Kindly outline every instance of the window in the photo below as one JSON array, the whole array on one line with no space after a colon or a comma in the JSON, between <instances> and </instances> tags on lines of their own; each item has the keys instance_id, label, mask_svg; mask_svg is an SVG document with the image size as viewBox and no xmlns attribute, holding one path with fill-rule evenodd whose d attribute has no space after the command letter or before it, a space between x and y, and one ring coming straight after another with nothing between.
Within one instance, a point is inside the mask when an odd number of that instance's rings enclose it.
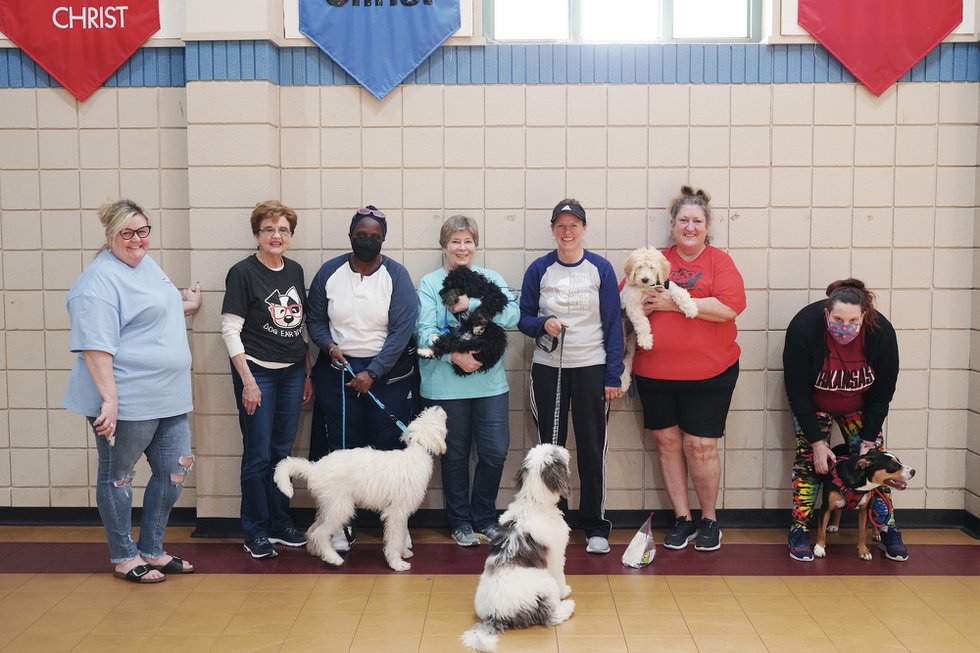
<instances>
[{"instance_id":1,"label":"window","mask_svg":"<svg viewBox=\"0 0 980 653\"><path fill-rule=\"evenodd\" d=\"M761 0L484 0L484 21L490 38L502 41L558 41L638 43L675 40L724 41L758 41L761 33Z\"/></svg>"},{"instance_id":2,"label":"window","mask_svg":"<svg viewBox=\"0 0 980 653\"><path fill-rule=\"evenodd\" d=\"M493 33L496 38L503 40L567 40L569 36L569 9L568 0L496 0L493 4Z\"/></svg>"}]
</instances>

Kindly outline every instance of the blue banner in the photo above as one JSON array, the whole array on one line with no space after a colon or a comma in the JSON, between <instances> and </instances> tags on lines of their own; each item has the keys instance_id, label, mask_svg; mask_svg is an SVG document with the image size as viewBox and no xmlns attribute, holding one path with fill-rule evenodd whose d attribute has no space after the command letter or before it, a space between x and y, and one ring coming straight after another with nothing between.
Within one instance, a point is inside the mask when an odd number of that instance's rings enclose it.
<instances>
[{"instance_id":1,"label":"blue banner","mask_svg":"<svg viewBox=\"0 0 980 653\"><path fill-rule=\"evenodd\" d=\"M436 49L440 44L460 27L459 0L299 0L299 30L377 98L382 99Z\"/></svg>"}]
</instances>

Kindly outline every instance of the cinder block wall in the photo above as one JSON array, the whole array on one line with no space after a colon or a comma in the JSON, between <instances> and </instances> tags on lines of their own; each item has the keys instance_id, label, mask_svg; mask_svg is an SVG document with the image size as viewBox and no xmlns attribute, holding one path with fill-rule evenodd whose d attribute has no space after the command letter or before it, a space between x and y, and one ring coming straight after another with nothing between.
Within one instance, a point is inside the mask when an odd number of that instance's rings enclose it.
<instances>
[{"instance_id":1,"label":"cinder block wall","mask_svg":"<svg viewBox=\"0 0 980 653\"><path fill-rule=\"evenodd\" d=\"M95 506L96 447L84 419L59 408L74 357L68 350L69 337L65 293L106 240L95 209L107 200L130 196L148 210L154 230L151 238L152 254L176 284L186 288L190 280L191 260L188 220L185 89L181 88L103 88L81 105L65 90L53 88L1 88L0 97L0 239L2 246L3 341L0 383L0 507L82 507ZM144 459L137 468L135 500L140 502L149 471ZM178 505L194 507L196 474L191 475Z\"/></svg>"},{"instance_id":2,"label":"cinder block wall","mask_svg":"<svg viewBox=\"0 0 980 653\"><path fill-rule=\"evenodd\" d=\"M197 505L202 516L230 516L237 510L238 446L227 365L217 328L222 274L253 246L245 224L249 204L273 192L300 212L300 228L292 251L311 277L321 261L345 250L350 207L374 202L392 216L385 252L406 264L415 280L440 264L437 229L446 215L464 211L481 223L481 263L498 270L518 288L525 265L551 246L547 210L565 194L579 198L591 212L586 243L619 265L635 245L664 245L668 229L664 206L680 184L688 181L711 190L716 210L713 237L732 254L746 279L750 306L739 319L742 371L724 444L724 508L787 508L792 438L779 367L784 328L791 316L835 278L857 275L878 291L882 310L894 320L901 338L903 370L887 433L890 446L919 470L921 480L898 500L900 507L964 508L977 128L977 85L907 84L876 98L855 85L418 85L401 87L380 103L354 86L290 87L261 82L195 82L188 85L190 140L189 168L194 272L214 295L195 327L198 390L199 444L202 449ZM653 449L641 432L637 401L619 403L610 423L608 508L666 508ZM535 437L526 409L527 341L515 332L508 358L513 435L509 465L512 470ZM438 474L425 507L442 507ZM218 223L227 238L197 237ZM297 449L305 451L308 434L304 424Z\"/></svg>"},{"instance_id":3,"label":"cinder block wall","mask_svg":"<svg viewBox=\"0 0 980 653\"><path fill-rule=\"evenodd\" d=\"M181 89L103 89L81 106L56 89L0 89L0 232L3 260L3 352L0 400L0 506L93 506L94 447L81 419L58 408L69 367L64 293L102 242L94 208L108 197L131 196L151 211L154 255L180 287L199 280L205 291L205 307L189 325L194 356L196 468L180 505L196 507L201 517L237 517L240 441L225 351L218 330L224 276L229 266L255 249L246 218L254 202L274 196L299 211L299 227L291 251L311 279L321 262L347 249L346 232L353 207L374 202L391 216L385 253L405 263L415 280L440 264L438 229L445 216L463 211L481 224L480 264L496 269L516 288L528 262L551 247L547 212L560 197L575 196L590 210L586 245L620 265L634 246L665 244L668 228L665 204L683 182L705 187L714 197L713 241L731 253L745 278L750 306L738 320L742 370L723 446L724 473L720 503L724 508L788 508L792 435L779 366L784 329L792 315L835 278L859 276L878 292L880 307L898 328L903 366L886 436L890 447L920 471L912 488L895 499L900 508L964 508L980 516L980 451L974 350L980 321L973 292L977 217L978 83L902 82L878 98L853 83L660 84L496 83L403 85L379 102L355 85L294 86L270 81L190 81ZM651 444L641 432L637 401L619 402L610 421L608 509L656 509L668 506ZM501 505L509 499L511 473L535 437L526 405L526 366L531 346L515 331L507 357L511 394L512 442ZM424 507L442 508L438 471ZM307 452L309 420L306 412L295 453Z\"/></svg>"}]
</instances>

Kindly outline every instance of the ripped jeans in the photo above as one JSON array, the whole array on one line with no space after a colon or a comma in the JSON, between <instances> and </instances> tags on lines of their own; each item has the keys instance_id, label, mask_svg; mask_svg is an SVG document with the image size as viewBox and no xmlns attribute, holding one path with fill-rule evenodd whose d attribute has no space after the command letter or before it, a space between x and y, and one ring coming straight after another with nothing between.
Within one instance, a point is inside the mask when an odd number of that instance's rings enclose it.
<instances>
[{"instance_id":1,"label":"ripped jeans","mask_svg":"<svg viewBox=\"0 0 980 653\"><path fill-rule=\"evenodd\" d=\"M97 504L109 545L111 562L115 564L129 560L139 555L155 558L164 555L163 541L170 513L181 492L182 485L194 461L191 449L191 437L187 415L140 421L117 421L115 445L110 447L105 437L95 436L99 456L96 495ZM132 537L132 508L134 467L144 453L152 472L145 489L138 548Z\"/></svg>"}]
</instances>

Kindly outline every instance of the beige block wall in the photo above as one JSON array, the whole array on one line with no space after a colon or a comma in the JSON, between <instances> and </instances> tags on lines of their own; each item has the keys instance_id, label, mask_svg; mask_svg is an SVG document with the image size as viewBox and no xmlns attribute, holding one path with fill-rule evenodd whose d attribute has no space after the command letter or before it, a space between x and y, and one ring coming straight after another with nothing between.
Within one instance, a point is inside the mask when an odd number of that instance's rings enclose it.
<instances>
[{"instance_id":1,"label":"beige block wall","mask_svg":"<svg viewBox=\"0 0 980 653\"><path fill-rule=\"evenodd\" d=\"M105 241L95 210L105 201L123 196L135 198L151 215L153 256L178 286L186 287L190 280L186 146L185 89L102 89L82 105L62 89L5 89L0 92L0 236L2 259L3 318L0 403L0 507L93 507L97 459L94 443L84 419L59 408L74 356L68 350L68 326L65 293ZM136 469L136 502L140 502L149 472L144 460ZM195 506L195 474L190 475L178 506Z\"/></svg>"},{"instance_id":2,"label":"beige block wall","mask_svg":"<svg viewBox=\"0 0 980 653\"><path fill-rule=\"evenodd\" d=\"M438 228L445 216L462 211L476 217L482 229L479 263L498 270L516 288L528 262L551 247L547 212L560 197L575 196L590 210L586 244L620 266L630 250L641 244L664 245L669 230L664 206L683 182L703 186L714 195L713 241L730 252L745 278L750 305L738 320L743 369L722 447L723 477L720 505L726 508L788 508L792 427L783 392L780 357L785 326L794 313L836 278L857 275L878 291L880 306L899 331L903 369L886 433L890 447L919 471L912 488L895 499L900 508L980 508L977 377L970 364L980 318L973 294L977 212L978 84L900 84L877 98L855 85L402 86L380 102L356 87L280 87L267 82L191 82L185 90L103 89L80 108L59 90L2 91L5 109L0 116L0 234L2 238L4 315L0 434L0 505L91 505L94 453L82 420L57 408L69 368L64 293L101 242L94 208L106 198L130 194L153 213L155 254L178 285L202 282L205 306L191 324L195 379L195 442L198 464L180 505L195 505L201 517L237 517L240 443L226 355L218 330L224 276L229 266L255 248L246 220L254 202L279 197L301 217L291 253L311 278L322 261L346 250L346 231L353 208L374 202L391 216L386 253L403 262L415 280L440 264ZM641 431L637 400L616 404L610 422L608 509L668 508L652 444ZM515 331L506 360L511 387L512 443L500 503L510 500L512 473L535 437L526 399L527 340ZM438 471L424 507L442 508ZM310 415L306 411L295 452L307 452Z\"/></svg>"}]
</instances>

